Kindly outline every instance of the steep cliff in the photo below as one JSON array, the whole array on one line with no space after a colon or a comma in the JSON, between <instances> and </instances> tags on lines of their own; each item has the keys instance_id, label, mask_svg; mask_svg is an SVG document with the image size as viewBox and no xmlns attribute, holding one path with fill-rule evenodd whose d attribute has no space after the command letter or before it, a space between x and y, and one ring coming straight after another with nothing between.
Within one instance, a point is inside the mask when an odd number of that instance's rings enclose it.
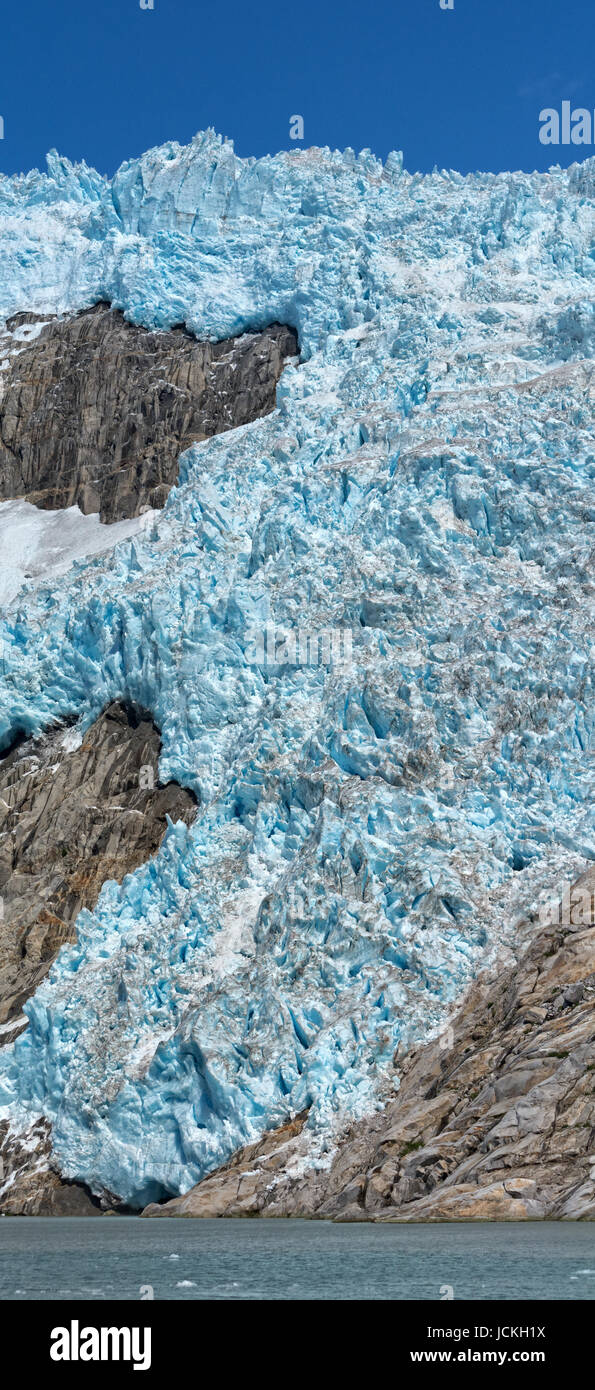
<instances>
[{"instance_id":1,"label":"steep cliff","mask_svg":"<svg viewBox=\"0 0 595 1390\"><path fill-rule=\"evenodd\" d=\"M14 1017L44 977L62 944L76 939L74 924L81 909L94 907L104 881L121 880L153 854L164 836L167 818L191 823L196 809L193 796L175 784L158 785L159 734L150 717L118 704L110 706L83 735L75 729L60 727L37 741L15 739L15 746L0 757L0 1024Z\"/></svg>"},{"instance_id":2,"label":"steep cliff","mask_svg":"<svg viewBox=\"0 0 595 1390\"><path fill-rule=\"evenodd\" d=\"M98 512L103 523L137 516L142 507L160 508L177 477L179 454L192 443L255 419L274 408L276 385L286 358L298 352L296 333L276 323L262 332L214 343L199 342L182 328L154 333L130 323L103 303L82 313L42 325L33 342L22 346L11 358L0 396L0 499L24 497L37 506L52 509L78 506L83 513ZM7 321L7 330L22 329L29 315L17 315Z\"/></svg>"}]
</instances>

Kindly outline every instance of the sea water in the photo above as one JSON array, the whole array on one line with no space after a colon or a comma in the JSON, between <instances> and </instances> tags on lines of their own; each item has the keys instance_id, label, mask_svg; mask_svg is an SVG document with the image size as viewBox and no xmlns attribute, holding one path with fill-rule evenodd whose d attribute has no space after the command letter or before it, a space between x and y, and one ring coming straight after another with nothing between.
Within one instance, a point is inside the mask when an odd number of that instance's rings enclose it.
<instances>
[{"instance_id":1,"label":"sea water","mask_svg":"<svg viewBox=\"0 0 595 1390\"><path fill-rule=\"evenodd\" d=\"M0 1223L0 1300L430 1300L586 1300L595 1298L595 1227L588 1223L482 1223L463 1225L342 1224L296 1220L208 1220L106 1218L1 1218Z\"/></svg>"}]
</instances>

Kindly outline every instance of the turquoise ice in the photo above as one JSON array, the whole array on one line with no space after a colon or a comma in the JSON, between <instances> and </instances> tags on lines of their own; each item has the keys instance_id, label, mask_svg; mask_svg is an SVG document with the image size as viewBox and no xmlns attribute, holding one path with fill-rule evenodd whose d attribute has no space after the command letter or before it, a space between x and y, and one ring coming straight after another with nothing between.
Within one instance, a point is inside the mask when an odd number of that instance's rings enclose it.
<instances>
[{"instance_id":1,"label":"turquoise ice","mask_svg":"<svg viewBox=\"0 0 595 1390\"><path fill-rule=\"evenodd\" d=\"M595 857L592 762L593 686L595 160L545 174L409 175L395 153L383 165L368 152L300 151L241 161L229 143L207 131L184 149L172 143L122 167L112 181L51 154L47 173L0 181L0 312L69 313L105 299L148 328L185 323L198 335L217 338L282 321L298 329L302 360L285 367L272 416L188 449L165 511L108 557L77 564L57 585L23 587L1 624L0 737L39 733L67 715L86 728L111 699L126 698L152 710L163 736L160 776L193 788L200 802L194 826L171 825L159 854L119 885L109 883L27 1008L29 1028L0 1054L0 1102L13 1124L43 1113L50 1121L61 1171L135 1204L189 1187L240 1145L308 1107L313 1154L320 1163L343 1123L374 1110L395 1089L395 1055L439 1028L475 972L519 946L520 925L542 888ZM255 662L252 638L267 627L350 633L352 661L319 665Z\"/></svg>"}]
</instances>

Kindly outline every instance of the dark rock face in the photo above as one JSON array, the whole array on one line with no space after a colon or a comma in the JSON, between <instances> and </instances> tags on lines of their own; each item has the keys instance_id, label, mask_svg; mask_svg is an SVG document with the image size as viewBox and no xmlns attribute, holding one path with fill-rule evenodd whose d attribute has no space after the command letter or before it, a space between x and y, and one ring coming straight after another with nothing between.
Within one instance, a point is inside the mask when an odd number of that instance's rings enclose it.
<instances>
[{"instance_id":1,"label":"dark rock face","mask_svg":"<svg viewBox=\"0 0 595 1390\"><path fill-rule=\"evenodd\" d=\"M595 911L595 868L576 884L591 905L575 923L542 927L516 967L475 983L444 1037L396 1060L401 1090L383 1112L354 1126L339 1146L328 1169L303 1171L309 1154L305 1115L243 1150L181 1198L145 1209L148 1216L313 1216L345 1221L595 1220ZM298 1162L304 1175L294 1176Z\"/></svg>"},{"instance_id":2,"label":"dark rock face","mask_svg":"<svg viewBox=\"0 0 595 1390\"><path fill-rule=\"evenodd\" d=\"M101 1207L81 1184L64 1182L52 1165L50 1125L40 1118L25 1134L18 1136L11 1134L5 1122L0 1122L0 1213L5 1215L34 1216L92 1216L101 1214Z\"/></svg>"},{"instance_id":3,"label":"dark rock face","mask_svg":"<svg viewBox=\"0 0 595 1390\"><path fill-rule=\"evenodd\" d=\"M277 323L261 332L217 343L199 342L183 328L151 332L133 325L103 303L72 318L50 322L33 342L12 358L0 403L0 501L22 496L41 508L56 509L77 505L83 513L98 512L103 522L135 517L144 505L161 508L177 476L179 454L192 443L263 416L274 408L276 386L286 358L299 352L295 332Z\"/></svg>"},{"instance_id":4,"label":"dark rock face","mask_svg":"<svg viewBox=\"0 0 595 1390\"><path fill-rule=\"evenodd\" d=\"M72 730L61 727L37 741L18 742L0 760L0 1023L18 1016L25 1000L37 988L63 943L74 940L74 921L82 907L93 907L106 879L120 880L156 852L166 828L166 816L189 823L196 812L193 796L176 784L158 785L159 734L149 717L116 703L104 711L76 748Z\"/></svg>"}]
</instances>

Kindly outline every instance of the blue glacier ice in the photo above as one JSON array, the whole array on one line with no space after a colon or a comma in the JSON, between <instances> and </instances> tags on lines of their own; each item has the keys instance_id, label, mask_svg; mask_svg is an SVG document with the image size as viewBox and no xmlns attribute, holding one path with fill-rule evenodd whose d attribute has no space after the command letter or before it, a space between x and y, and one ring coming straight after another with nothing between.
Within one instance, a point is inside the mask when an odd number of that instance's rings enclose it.
<instances>
[{"instance_id":1,"label":"blue glacier ice","mask_svg":"<svg viewBox=\"0 0 595 1390\"><path fill-rule=\"evenodd\" d=\"M171 825L158 855L119 884L109 882L26 1009L30 1026L0 1054L0 1112L17 1124L44 1114L62 1173L136 1204L189 1187L241 1145L306 1108L318 1163L350 1117L368 1114L395 1090L395 1054L441 1028L471 977L482 967L511 959L541 889L595 857L593 789L595 266L595 160L544 174L409 175L399 157L314 149L243 161L211 130L184 148L171 143L123 166L111 181L51 154L47 173L0 180L0 318L23 309L64 315L105 299L145 327L186 326L213 340L281 321L298 329L302 359L285 367L273 415L188 449L165 510L108 555L76 563L58 583L25 583L1 622L0 737L39 733L69 715L85 730L109 701L124 697L150 709L162 732L161 776L192 788L201 803L193 826ZM254 634L276 630L349 633L352 658L310 665L255 656Z\"/></svg>"}]
</instances>

